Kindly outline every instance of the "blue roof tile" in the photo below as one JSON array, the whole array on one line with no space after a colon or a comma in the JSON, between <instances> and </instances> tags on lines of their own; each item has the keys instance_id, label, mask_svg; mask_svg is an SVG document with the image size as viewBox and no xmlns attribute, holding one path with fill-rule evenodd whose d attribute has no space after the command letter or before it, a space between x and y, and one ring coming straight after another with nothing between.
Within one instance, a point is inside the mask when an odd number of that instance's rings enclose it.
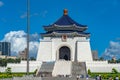
<instances>
[{"instance_id":1,"label":"blue roof tile","mask_svg":"<svg viewBox=\"0 0 120 80\"><path fill-rule=\"evenodd\" d=\"M71 18L67 15L63 15L60 19L57 20L54 24L62 26L63 25L74 25L74 24L81 27L86 27L86 25L82 25L76 22Z\"/></svg>"}]
</instances>

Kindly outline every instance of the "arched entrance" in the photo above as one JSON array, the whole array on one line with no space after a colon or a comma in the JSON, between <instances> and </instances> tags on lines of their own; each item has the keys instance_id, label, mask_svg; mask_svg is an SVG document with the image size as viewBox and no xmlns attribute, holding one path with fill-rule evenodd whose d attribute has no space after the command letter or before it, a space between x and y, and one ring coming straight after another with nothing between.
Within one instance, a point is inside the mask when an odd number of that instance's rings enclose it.
<instances>
[{"instance_id":1,"label":"arched entrance","mask_svg":"<svg viewBox=\"0 0 120 80\"><path fill-rule=\"evenodd\" d=\"M66 46L64 46L60 48L59 51L59 59L70 60L71 56L70 52L70 48Z\"/></svg>"}]
</instances>

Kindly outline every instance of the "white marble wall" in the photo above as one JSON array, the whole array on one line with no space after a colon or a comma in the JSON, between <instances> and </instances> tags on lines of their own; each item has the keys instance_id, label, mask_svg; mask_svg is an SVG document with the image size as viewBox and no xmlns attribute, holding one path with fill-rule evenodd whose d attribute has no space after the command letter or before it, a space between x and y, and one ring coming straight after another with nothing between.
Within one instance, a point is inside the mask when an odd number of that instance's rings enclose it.
<instances>
[{"instance_id":1,"label":"white marble wall","mask_svg":"<svg viewBox=\"0 0 120 80\"><path fill-rule=\"evenodd\" d=\"M114 67L118 72L120 72L120 63L118 64L112 63L114 64L108 64L108 62L106 61L87 61L86 64L87 70L90 69L92 73L93 72L111 72Z\"/></svg>"},{"instance_id":2,"label":"white marble wall","mask_svg":"<svg viewBox=\"0 0 120 80\"><path fill-rule=\"evenodd\" d=\"M21 63L16 63L18 64L12 63L8 63L6 67L0 67L0 72L5 72L5 68L6 70L9 66L10 67L12 72L26 72L26 67L27 69L26 64L27 66L26 61L21 61ZM41 62L33 61L28 62L30 63L29 66L29 72L34 72L37 68L38 70L41 65Z\"/></svg>"},{"instance_id":3,"label":"white marble wall","mask_svg":"<svg viewBox=\"0 0 120 80\"><path fill-rule=\"evenodd\" d=\"M107 61L87 61L86 64L87 71L89 68L91 71L92 72L111 72L114 67L119 73L120 71L120 64L108 64ZM63 75L67 74L71 74L71 62L70 61L62 62L64 61L59 62L58 60L58 62L54 64L57 66L54 66L53 76L55 76L59 74L63 74ZM12 63L7 65L7 67L1 67L0 68L0 72L5 72L5 69L8 67L11 67L12 72L26 72L26 61L22 61L22 62L18 64L14 64ZM36 69L40 69L42 62L36 61L30 61L30 72L34 72ZM58 73L57 71L58 69ZM62 67L63 66L65 67Z\"/></svg>"},{"instance_id":4,"label":"white marble wall","mask_svg":"<svg viewBox=\"0 0 120 80\"><path fill-rule=\"evenodd\" d=\"M77 42L77 60L81 62L82 60L82 62L91 61L93 60L92 56L91 49L89 42L90 41L81 41Z\"/></svg>"},{"instance_id":5,"label":"white marble wall","mask_svg":"<svg viewBox=\"0 0 120 80\"><path fill-rule=\"evenodd\" d=\"M43 40L45 41L41 41L40 44L38 51L37 57L37 61L52 61L52 42L47 40Z\"/></svg>"},{"instance_id":6,"label":"white marble wall","mask_svg":"<svg viewBox=\"0 0 120 80\"><path fill-rule=\"evenodd\" d=\"M88 40L84 37L75 37L67 38L66 42L62 41L62 39L60 38L48 38L50 37L46 38L46 36L44 39L40 41L40 44L37 57L37 61L55 61L59 59L59 50L62 46L66 46L70 48L71 56L71 61L72 61L76 60L74 59L77 58L78 61L88 61L90 60L91 62L92 58L91 49L90 47L89 40ZM75 55L78 56L78 57L75 57Z\"/></svg>"}]
</instances>

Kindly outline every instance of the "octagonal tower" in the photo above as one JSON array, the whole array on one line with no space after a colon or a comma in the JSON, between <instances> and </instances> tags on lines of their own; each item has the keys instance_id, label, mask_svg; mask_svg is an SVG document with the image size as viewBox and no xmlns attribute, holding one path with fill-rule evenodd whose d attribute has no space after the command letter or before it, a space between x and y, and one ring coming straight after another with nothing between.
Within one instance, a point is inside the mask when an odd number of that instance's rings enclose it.
<instances>
[{"instance_id":1,"label":"octagonal tower","mask_svg":"<svg viewBox=\"0 0 120 80\"><path fill-rule=\"evenodd\" d=\"M63 59L67 61L76 61L81 62L81 61L83 62L88 61L92 61L92 55L89 41L90 33L84 32L86 31L88 27L85 25L80 24L75 21L70 17L69 17L67 9L66 8L63 12L63 16L61 17L55 22L52 25L44 26L44 31L45 29L46 33L41 33L42 40L41 38L38 52L37 59L38 60L44 62L50 61L54 61Z\"/></svg>"}]
</instances>

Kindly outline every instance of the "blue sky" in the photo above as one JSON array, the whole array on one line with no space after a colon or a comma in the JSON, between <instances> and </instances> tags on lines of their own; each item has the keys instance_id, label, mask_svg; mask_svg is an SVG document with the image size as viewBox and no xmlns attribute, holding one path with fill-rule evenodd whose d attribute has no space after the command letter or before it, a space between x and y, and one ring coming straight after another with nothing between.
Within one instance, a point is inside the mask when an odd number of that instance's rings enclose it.
<instances>
[{"instance_id":1,"label":"blue sky","mask_svg":"<svg viewBox=\"0 0 120 80\"><path fill-rule=\"evenodd\" d=\"M44 31L42 27L43 25L47 25L51 24L61 17L63 14L63 9L68 9L69 12L68 13L70 17L79 23L82 24L88 25L88 30L86 31L91 33L91 48L94 50L98 50L100 56L104 53L106 48L109 48L110 44L110 41L116 41L116 39L120 37L120 0L30 0L30 32L31 34L38 33L38 34L44 32ZM26 5L27 0L0 0L0 40L2 40L3 39L5 34L10 32L11 31L15 31L24 30L26 33L26 10L27 6Z\"/></svg>"}]
</instances>

